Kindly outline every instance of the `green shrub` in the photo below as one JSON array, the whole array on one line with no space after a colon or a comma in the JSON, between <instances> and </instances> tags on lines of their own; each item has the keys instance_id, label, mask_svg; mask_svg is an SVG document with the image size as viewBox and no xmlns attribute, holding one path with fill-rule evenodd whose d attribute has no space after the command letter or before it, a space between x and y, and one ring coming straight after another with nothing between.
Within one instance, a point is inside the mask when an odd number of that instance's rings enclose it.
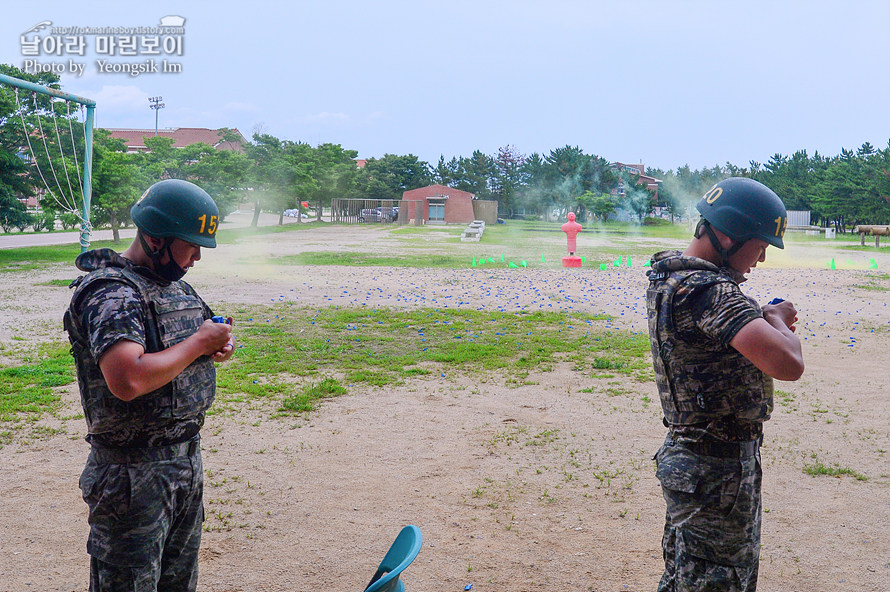
<instances>
[{"instance_id":1,"label":"green shrub","mask_svg":"<svg viewBox=\"0 0 890 592\"><path fill-rule=\"evenodd\" d=\"M59 213L59 220L64 230L72 229L78 226L80 222L80 217L76 214L69 212Z\"/></svg>"},{"instance_id":2,"label":"green shrub","mask_svg":"<svg viewBox=\"0 0 890 592\"><path fill-rule=\"evenodd\" d=\"M643 226L671 226L671 221L666 219L660 218L647 217L643 221Z\"/></svg>"},{"instance_id":3,"label":"green shrub","mask_svg":"<svg viewBox=\"0 0 890 592\"><path fill-rule=\"evenodd\" d=\"M55 214L51 211L44 211L33 216L32 229L36 232L41 232L45 230L50 231L54 229L55 225Z\"/></svg>"}]
</instances>

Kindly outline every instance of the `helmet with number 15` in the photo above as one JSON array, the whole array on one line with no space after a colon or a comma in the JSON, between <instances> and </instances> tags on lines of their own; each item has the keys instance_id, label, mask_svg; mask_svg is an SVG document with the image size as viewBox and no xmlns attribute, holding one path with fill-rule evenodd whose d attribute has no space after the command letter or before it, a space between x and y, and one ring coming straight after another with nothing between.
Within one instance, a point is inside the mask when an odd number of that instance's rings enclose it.
<instances>
[{"instance_id":1,"label":"helmet with number 15","mask_svg":"<svg viewBox=\"0 0 890 592\"><path fill-rule=\"evenodd\" d=\"M177 238L201 247L216 248L215 236L219 223L219 212L217 206L209 194L195 184L180 179L168 179L156 183L149 187L135 205L131 208L130 215L136 226L147 235L156 238Z\"/></svg>"}]
</instances>

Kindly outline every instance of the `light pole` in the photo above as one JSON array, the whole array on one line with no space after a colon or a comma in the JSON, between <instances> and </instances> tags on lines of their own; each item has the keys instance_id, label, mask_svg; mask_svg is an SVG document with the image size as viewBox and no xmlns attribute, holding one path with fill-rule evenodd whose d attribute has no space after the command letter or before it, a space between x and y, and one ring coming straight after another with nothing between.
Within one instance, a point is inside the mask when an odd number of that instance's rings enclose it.
<instances>
[{"instance_id":1,"label":"light pole","mask_svg":"<svg viewBox=\"0 0 890 592\"><path fill-rule=\"evenodd\" d=\"M161 102L163 98L159 96L154 97L149 97L148 99L151 104L150 108L155 110L156 116L155 132L155 136L159 135L158 134L158 110L164 108L165 104Z\"/></svg>"}]
</instances>

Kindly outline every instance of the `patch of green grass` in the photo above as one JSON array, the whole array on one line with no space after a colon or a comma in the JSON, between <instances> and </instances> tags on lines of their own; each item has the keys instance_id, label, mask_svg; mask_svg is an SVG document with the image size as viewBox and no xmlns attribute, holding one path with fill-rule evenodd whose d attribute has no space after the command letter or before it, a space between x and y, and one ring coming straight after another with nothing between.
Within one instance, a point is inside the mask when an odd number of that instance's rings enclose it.
<instances>
[{"instance_id":1,"label":"patch of green grass","mask_svg":"<svg viewBox=\"0 0 890 592\"><path fill-rule=\"evenodd\" d=\"M541 431L526 441L526 446L542 446L556 441L559 437L559 429L546 429Z\"/></svg>"},{"instance_id":2,"label":"patch of green grass","mask_svg":"<svg viewBox=\"0 0 890 592\"><path fill-rule=\"evenodd\" d=\"M34 425L30 430L29 437L35 440L47 440L58 434L66 432L63 428L55 428L39 425Z\"/></svg>"},{"instance_id":3,"label":"patch of green grass","mask_svg":"<svg viewBox=\"0 0 890 592\"><path fill-rule=\"evenodd\" d=\"M579 238L586 233L608 234L619 237L624 236L631 237L643 235L648 237L685 239L690 234L685 224L660 224L643 226L633 223L611 221L607 222L582 223L583 228ZM562 233L561 226L567 221L564 219L554 221L534 220L507 220L505 225L486 225L483 241L491 233L493 238L500 235L513 235L524 232L541 233Z\"/></svg>"},{"instance_id":4,"label":"patch of green grass","mask_svg":"<svg viewBox=\"0 0 890 592\"><path fill-rule=\"evenodd\" d=\"M529 372L551 372L554 359L569 357L578 368L589 368L594 356L608 356L614 372L633 377L646 365L649 348L648 336L613 329L605 316L558 312L508 312L426 309L410 311L358 308L301 309L285 302L270 306L239 310L236 325L238 349L233 359L217 369L220 402L265 398L292 397L300 378L310 378L321 373L336 377L349 389L353 384L380 387L402 384L405 379L457 372L466 374L494 372L512 378L525 378Z\"/></svg>"},{"instance_id":5,"label":"patch of green grass","mask_svg":"<svg viewBox=\"0 0 890 592\"><path fill-rule=\"evenodd\" d=\"M844 239L849 244L837 244L832 245L839 250L847 251L866 252L881 252L881 250L886 248L886 244L875 248L873 240L872 240L870 245L867 237L865 245L861 245L859 241L859 235L857 234L854 241L850 241L850 239ZM841 235L835 235L840 238Z\"/></svg>"},{"instance_id":6,"label":"patch of green grass","mask_svg":"<svg viewBox=\"0 0 890 592\"><path fill-rule=\"evenodd\" d=\"M280 226L270 226L246 227L227 229L220 229L216 236L217 244L233 244L246 237L284 233L310 229L322 226L327 227L329 223L318 222L314 220L309 220L299 223L286 223Z\"/></svg>"},{"instance_id":7,"label":"patch of green grass","mask_svg":"<svg viewBox=\"0 0 890 592\"><path fill-rule=\"evenodd\" d=\"M424 268L460 268L469 266L470 260L467 256L455 255L446 255L423 252L415 252L385 255L367 253L322 251L320 252L306 252L290 256L277 257L272 260L273 263L283 265L324 265L363 266L378 266Z\"/></svg>"},{"instance_id":8,"label":"patch of green grass","mask_svg":"<svg viewBox=\"0 0 890 592\"><path fill-rule=\"evenodd\" d=\"M620 360L615 360L605 357L600 357L598 356L593 358L593 368L600 370L620 369L624 366L624 362Z\"/></svg>"},{"instance_id":9,"label":"patch of green grass","mask_svg":"<svg viewBox=\"0 0 890 592\"><path fill-rule=\"evenodd\" d=\"M503 431L495 433L489 440L488 444L493 447L500 443L503 443L509 446L520 443L520 437L528 432L528 428L525 426L510 426Z\"/></svg>"},{"instance_id":10,"label":"patch of green grass","mask_svg":"<svg viewBox=\"0 0 890 592\"><path fill-rule=\"evenodd\" d=\"M81 248L78 243L69 244L0 249L0 273L6 273L41 268L47 264L58 263L72 263L81 252ZM217 242L224 244L234 243L244 237L296 231L328 224L307 222L299 224L286 224L282 226L267 226L256 228L221 229L217 235ZM90 249L111 248L119 252L126 248L129 244L129 239L124 239L117 243L110 240L91 242Z\"/></svg>"},{"instance_id":11,"label":"patch of green grass","mask_svg":"<svg viewBox=\"0 0 890 592\"><path fill-rule=\"evenodd\" d=\"M81 251L80 244L40 246L6 249L0 249L0 273L7 273L41 268L48 264L61 263L69 263L73 265L74 261ZM112 241L98 241L91 243L91 249L105 248L122 249L127 243L122 242L116 244Z\"/></svg>"},{"instance_id":12,"label":"patch of green grass","mask_svg":"<svg viewBox=\"0 0 890 592\"><path fill-rule=\"evenodd\" d=\"M316 410L316 402L322 399L339 396L347 393L347 389L342 386L335 378L325 378L319 382L305 386L301 391L285 398L282 403L280 411L293 412L309 412Z\"/></svg>"},{"instance_id":13,"label":"patch of green grass","mask_svg":"<svg viewBox=\"0 0 890 592\"><path fill-rule=\"evenodd\" d=\"M779 389L775 389L774 396L782 405L791 405L796 400L793 394Z\"/></svg>"},{"instance_id":14,"label":"patch of green grass","mask_svg":"<svg viewBox=\"0 0 890 592\"><path fill-rule=\"evenodd\" d=\"M68 345L63 342L41 346L36 356L30 359L26 359L22 365L0 368L0 422L17 422L23 414L39 418L42 414L56 410L61 404L60 396L52 388L69 384L75 380L73 360L69 352Z\"/></svg>"},{"instance_id":15,"label":"patch of green grass","mask_svg":"<svg viewBox=\"0 0 890 592\"><path fill-rule=\"evenodd\" d=\"M879 273L875 274L867 274L868 284L857 284L852 287L870 291L877 291L881 292L890 291L890 286L881 284L880 282L886 282L890 277L887 273Z\"/></svg>"},{"instance_id":16,"label":"patch of green grass","mask_svg":"<svg viewBox=\"0 0 890 592\"><path fill-rule=\"evenodd\" d=\"M63 287L67 288L71 283L74 279L55 279L44 282L41 282L34 285L48 286L55 287Z\"/></svg>"},{"instance_id":17,"label":"patch of green grass","mask_svg":"<svg viewBox=\"0 0 890 592\"><path fill-rule=\"evenodd\" d=\"M849 475L859 481L867 481L868 477L848 467L832 466L826 466L818 460L812 464L805 464L803 468L804 472L814 477L822 475L828 476L839 477L843 475Z\"/></svg>"}]
</instances>

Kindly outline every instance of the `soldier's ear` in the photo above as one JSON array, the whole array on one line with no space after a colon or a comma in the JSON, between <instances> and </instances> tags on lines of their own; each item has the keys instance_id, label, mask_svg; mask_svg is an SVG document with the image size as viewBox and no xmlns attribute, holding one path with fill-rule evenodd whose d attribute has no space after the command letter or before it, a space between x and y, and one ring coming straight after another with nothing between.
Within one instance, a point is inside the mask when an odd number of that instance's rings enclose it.
<instances>
[{"instance_id":1,"label":"soldier's ear","mask_svg":"<svg viewBox=\"0 0 890 592\"><path fill-rule=\"evenodd\" d=\"M721 246L725 249L729 249L733 247L735 243L735 241L727 235L712 226L712 228Z\"/></svg>"},{"instance_id":2,"label":"soldier's ear","mask_svg":"<svg viewBox=\"0 0 890 592\"><path fill-rule=\"evenodd\" d=\"M145 234L145 239L147 243L153 251L157 252L163 245L164 240L146 235Z\"/></svg>"}]
</instances>

